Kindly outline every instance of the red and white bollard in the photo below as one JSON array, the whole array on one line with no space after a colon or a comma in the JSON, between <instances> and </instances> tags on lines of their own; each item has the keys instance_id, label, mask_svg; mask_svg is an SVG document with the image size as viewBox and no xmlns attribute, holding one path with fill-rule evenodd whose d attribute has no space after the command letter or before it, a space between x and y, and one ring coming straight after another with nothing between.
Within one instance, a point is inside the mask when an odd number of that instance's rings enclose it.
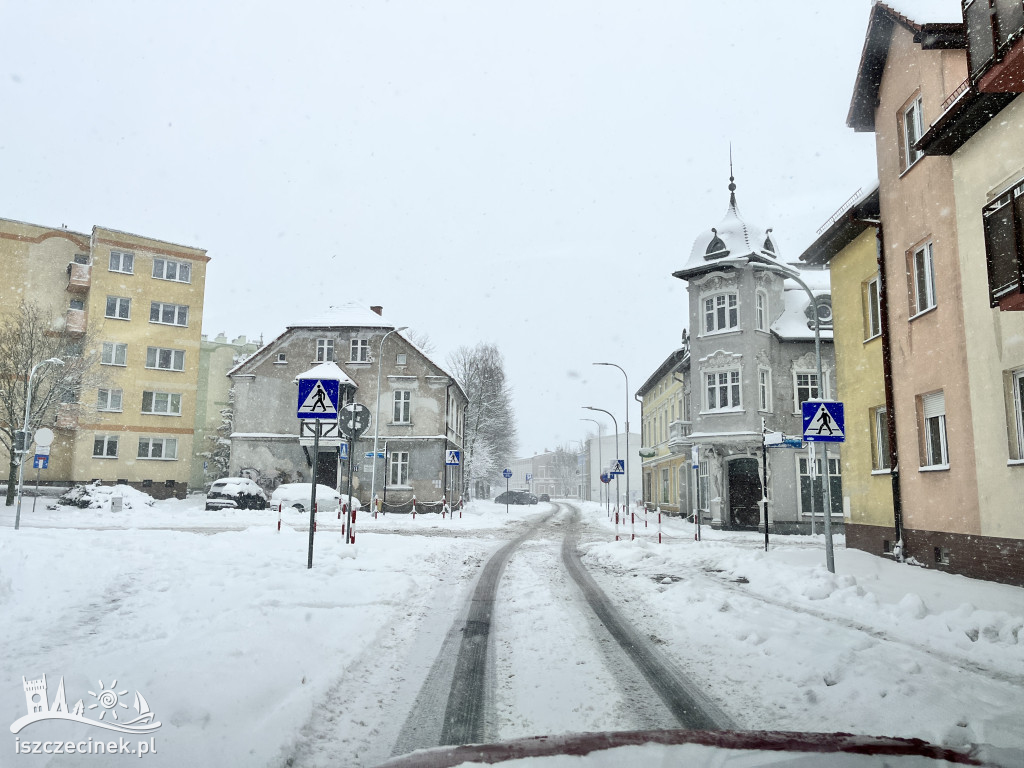
<instances>
[{"instance_id":1,"label":"red and white bollard","mask_svg":"<svg viewBox=\"0 0 1024 768\"><path fill-rule=\"evenodd\" d=\"M377 519L380 508L380 499L375 495L372 504L373 502L374 515L374 519Z\"/></svg>"},{"instance_id":2,"label":"red and white bollard","mask_svg":"<svg viewBox=\"0 0 1024 768\"><path fill-rule=\"evenodd\" d=\"M618 525L619 527L619 510L617 505L615 511L615 541L619 541L620 539Z\"/></svg>"},{"instance_id":3,"label":"red and white bollard","mask_svg":"<svg viewBox=\"0 0 1024 768\"><path fill-rule=\"evenodd\" d=\"M635 540L635 512L630 512L631 522L631 540Z\"/></svg>"},{"instance_id":4,"label":"red and white bollard","mask_svg":"<svg viewBox=\"0 0 1024 768\"><path fill-rule=\"evenodd\" d=\"M656 511L657 511L658 521L658 541L660 545L662 542L661 517L661 511L659 506Z\"/></svg>"},{"instance_id":5,"label":"red and white bollard","mask_svg":"<svg viewBox=\"0 0 1024 768\"><path fill-rule=\"evenodd\" d=\"M279 514L277 526L277 531L280 532L282 523L282 504L279 503Z\"/></svg>"},{"instance_id":6,"label":"red and white bollard","mask_svg":"<svg viewBox=\"0 0 1024 768\"><path fill-rule=\"evenodd\" d=\"M441 501L442 507L442 519L445 519L446 514L448 510L446 496L443 496Z\"/></svg>"},{"instance_id":7,"label":"red and white bollard","mask_svg":"<svg viewBox=\"0 0 1024 768\"><path fill-rule=\"evenodd\" d=\"M416 508L417 504L415 496L414 496L412 500L412 519L414 520L415 518L417 509Z\"/></svg>"},{"instance_id":8,"label":"red and white bollard","mask_svg":"<svg viewBox=\"0 0 1024 768\"><path fill-rule=\"evenodd\" d=\"M317 527L317 519L318 503L314 505L313 524L313 530L315 534Z\"/></svg>"},{"instance_id":9,"label":"red and white bollard","mask_svg":"<svg viewBox=\"0 0 1024 768\"><path fill-rule=\"evenodd\" d=\"M354 529L356 520L357 508L353 505L350 515L349 534L349 543L354 545L355 539L355 533Z\"/></svg>"}]
</instances>

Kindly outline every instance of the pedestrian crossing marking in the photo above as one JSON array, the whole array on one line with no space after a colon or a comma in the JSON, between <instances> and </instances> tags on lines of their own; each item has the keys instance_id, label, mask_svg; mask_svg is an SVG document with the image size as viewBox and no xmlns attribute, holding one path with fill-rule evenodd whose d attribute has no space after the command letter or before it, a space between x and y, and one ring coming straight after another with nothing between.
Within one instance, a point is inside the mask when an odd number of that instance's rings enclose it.
<instances>
[{"instance_id":1,"label":"pedestrian crossing marking","mask_svg":"<svg viewBox=\"0 0 1024 768\"><path fill-rule=\"evenodd\" d=\"M326 414L337 415L337 410L328 392L321 381L317 380L315 384L304 401L300 406L298 410L300 414L314 414L319 413Z\"/></svg>"}]
</instances>

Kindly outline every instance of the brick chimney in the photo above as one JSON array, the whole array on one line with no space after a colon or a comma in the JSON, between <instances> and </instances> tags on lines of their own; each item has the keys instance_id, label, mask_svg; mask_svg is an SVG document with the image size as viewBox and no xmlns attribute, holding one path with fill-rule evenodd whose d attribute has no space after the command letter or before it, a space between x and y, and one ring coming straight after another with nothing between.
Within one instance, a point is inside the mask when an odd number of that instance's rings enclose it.
<instances>
[{"instance_id":1,"label":"brick chimney","mask_svg":"<svg viewBox=\"0 0 1024 768\"><path fill-rule=\"evenodd\" d=\"M382 306L371 306L370 309L374 312L380 316L382 316L382 310L383 310Z\"/></svg>"}]
</instances>

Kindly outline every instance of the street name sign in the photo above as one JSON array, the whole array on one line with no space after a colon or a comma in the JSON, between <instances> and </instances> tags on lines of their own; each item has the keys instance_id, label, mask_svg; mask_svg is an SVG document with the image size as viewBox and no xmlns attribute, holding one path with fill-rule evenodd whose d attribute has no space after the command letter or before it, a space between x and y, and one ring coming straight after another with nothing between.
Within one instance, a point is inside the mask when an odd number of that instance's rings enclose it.
<instances>
[{"instance_id":1,"label":"street name sign","mask_svg":"<svg viewBox=\"0 0 1024 768\"><path fill-rule=\"evenodd\" d=\"M802 405L803 429L803 440L810 442L845 442L845 433L844 406L842 402L834 401L804 401Z\"/></svg>"}]
</instances>

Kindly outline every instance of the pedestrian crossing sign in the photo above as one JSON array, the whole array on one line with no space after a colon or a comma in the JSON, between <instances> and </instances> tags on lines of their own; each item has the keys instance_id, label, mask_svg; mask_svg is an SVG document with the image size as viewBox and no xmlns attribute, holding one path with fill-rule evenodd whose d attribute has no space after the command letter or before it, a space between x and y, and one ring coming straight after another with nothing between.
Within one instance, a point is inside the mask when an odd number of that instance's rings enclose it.
<instances>
[{"instance_id":1,"label":"pedestrian crossing sign","mask_svg":"<svg viewBox=\"0 0 1024 768\"><path fill-rule=\"evenodd\" d=\"M323 419L338 420L339 388L340 381L329 379L298 379L298 401L297 418L304 419Z\"/></svg>"},{"instance_id":2,"label":"pedestrian crossing sign","mask_svg":"<svg viewBox=\"0 0 1024 768\"><path fill-rule=\"evenodd\" d=\"M836 401L804 401L802 405L803 427L803 439L808 442L845 442L845 432L844 403Z\"/></svg>"},{"instance_id":3,"label":"pedestrian crossing sign","mask_svg":"<svg viewBox=\"0 0 1024 768\"><path fill-rule=\"evenodd\" d=\"M446 465L451 466L458 466L460 463L460 452L457 450L446 450Z\"/></svg>"}]
</instances>

